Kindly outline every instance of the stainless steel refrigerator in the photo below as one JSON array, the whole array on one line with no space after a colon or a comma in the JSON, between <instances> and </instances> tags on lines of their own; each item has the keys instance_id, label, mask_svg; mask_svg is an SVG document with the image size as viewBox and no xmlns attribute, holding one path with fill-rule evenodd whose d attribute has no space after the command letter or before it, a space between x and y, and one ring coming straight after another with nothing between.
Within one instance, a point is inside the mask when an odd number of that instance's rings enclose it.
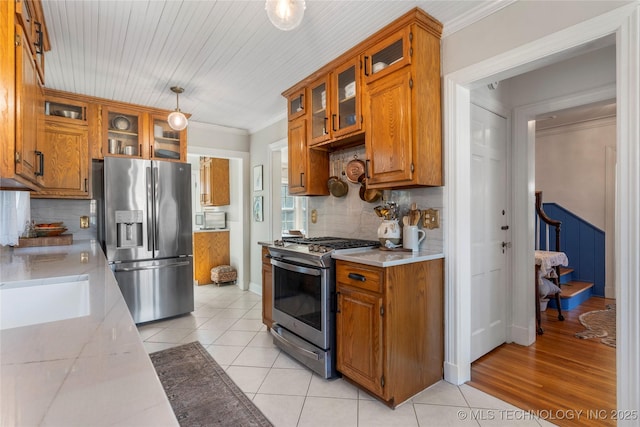
<instances>
[{"instance_id":1,"label":"stainless steel refrigerator","mask_svg":"<svg viewBox=\"0 0 640 427\"><path fill-rule=\"evenodd\" d=\"M103 169L104 250L135 323L141 323L191 312L194 308L193 279L191 196L191 167L188 163L105 157Z\"/></svg>"}]
</instances>

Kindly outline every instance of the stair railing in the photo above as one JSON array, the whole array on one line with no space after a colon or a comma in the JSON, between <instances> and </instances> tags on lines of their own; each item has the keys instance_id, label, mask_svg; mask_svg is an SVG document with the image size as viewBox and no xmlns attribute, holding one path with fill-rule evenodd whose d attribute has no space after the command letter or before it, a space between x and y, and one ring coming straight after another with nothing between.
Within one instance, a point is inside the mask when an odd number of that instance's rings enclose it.
<instances>
[{"instance_id":1,"label":"stair railing","mask_svg":"<svg viewBox=\"0 0 640 427\"><path fill-rule=\"evenodd\" d=\"M536 250L540 250L540 236L541 222L544 222L546 243L545 241L545 250L550 251L549 227L555 227L555 251L560 252L561 247L560 243L561 221L551 219L544 211L542 205L542 191L535 191L535 206L537 215L536 220Z\"/></svg>"}]
</instances>

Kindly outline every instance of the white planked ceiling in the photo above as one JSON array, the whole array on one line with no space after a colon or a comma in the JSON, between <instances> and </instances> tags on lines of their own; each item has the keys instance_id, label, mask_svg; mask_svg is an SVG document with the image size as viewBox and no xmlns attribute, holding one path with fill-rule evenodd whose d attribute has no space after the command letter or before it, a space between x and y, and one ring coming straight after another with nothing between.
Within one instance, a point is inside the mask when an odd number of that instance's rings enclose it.
<instances>
[{"instance_id":1,"label":"white planked ceiling","mask_svg":"<svg viewBox=\"0 0 640 427\"><path fill-rule=\"evenodd\" d=\"M482 1L336 0L332 1L308 0L303 23L298 29L288 32L277 30L267 19L263 0L208 1L150 0L121 1L107 0L42 0L52 50L46 53L46 86L54 89L166 109L175 109L175 96L170 90L170 86L181 86L186 90L180 97L180 109L191 114L194 121L256 131L285 115L286 104L280 93L415 6L420 7L444 24L445 35L505 6L512 1Z\"/></svg>"}]
</instances>

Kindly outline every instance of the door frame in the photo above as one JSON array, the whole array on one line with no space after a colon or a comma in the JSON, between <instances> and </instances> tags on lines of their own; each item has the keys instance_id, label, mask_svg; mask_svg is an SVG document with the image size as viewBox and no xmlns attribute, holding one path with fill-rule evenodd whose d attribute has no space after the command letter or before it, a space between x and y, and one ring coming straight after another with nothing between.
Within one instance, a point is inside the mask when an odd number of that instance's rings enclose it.
<instances>
[{"instance_id":1,"label":"door frame","mask_svg":"<svg viewBox=\"0 0 640 427\"><path fill-rule=\"evenodd\" d=\"M640 259L640 161L640 125L637 121L640 111L640 69L640 6L635 2L604 14L444 76L443 80L444 102L444 152L446 185L444 195L446 228L444 232L446 265L445 276L445 380L460 385L471 378L470 349L470 211L470 88L475 83L524 66L610 34L616 34L616 98L618 105L617 128L617 145L616 252L626 254L625 259ZM534 293L527 291L532 280L534 236L534 157L533 146L513 140L512 168L514 175L512 198L513 206L513 242L514 284L523 292L514 292L514 300L522 299L523 314L526 318L522 333L535 337L535 316ZM640 341L640 289L636 286L616 286L618 336L617 361L617 407L634 409L640 397L640 366L634 346ZM640 283L640 265L624 262L620 256L616 258L615 273L617 281L622 284ZM526 123L526 131L530 139L536 128ZM513 118L515 127L519 118Z\"/></svg>"}]
</instances>

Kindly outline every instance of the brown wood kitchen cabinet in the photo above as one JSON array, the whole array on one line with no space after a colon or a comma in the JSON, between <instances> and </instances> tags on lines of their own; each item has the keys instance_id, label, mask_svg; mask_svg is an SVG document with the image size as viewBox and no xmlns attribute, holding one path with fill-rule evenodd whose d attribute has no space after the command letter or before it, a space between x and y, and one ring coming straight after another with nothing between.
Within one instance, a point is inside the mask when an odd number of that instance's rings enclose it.
<instances>
[{"instance_id":1,"label":"brown wood kitchen cabinet","mask_svg":"<svg viewBox=\"0 0 640 427\"><path fill-rule=\"evenodd\" d=\"M365 144L367 186L373 188L398 188L442 185L441 91L440 84L440 40L442 25L417 7L402 16L283 93L289 101L290 149L300 141L291 138L292 124L303 117L307 119L308 146L318 149L333 151L349 146ZM307 105L299 101L301 94L309 95ZM292 112L293 100L304 105ZM315 167L311 174L318 174Z\"/></svg>"},{"instance_id":2,"label":"brown wood kitchen cabinet","mask_svg":"<svg viewBox=\"0 0 640 427\"><path fill-rule=\"evenodd\" d=\"M49 42L40 1L32 0L4 1L0 5L0 47L3 53L0 57L0 87L4 88L2 101L7 107L0 116L0 126L3 130L6 140L0 147L0 189L38 189L36 178L40 159L37 154L39 144L44 136L41 118L43 113L44 52L49 49Z\"/></svg>"},{"instance_id":3,"label":"brown wood kitchen cabinet","mask_svg":"<svg viewBox=\"0 0 640 427\"><path fill-rule=\"evenodd\" d=\"M193 233L194 278L198 282L198 286L212 283L211 276L211 268L221 265L229 265L230 261L230 248L229 231L201 231Z\"/></svg>"},{"instance_id":4,"label":"brown wood kitchen cabinet","mask_svg":"<svg viewBox=\"0 0 640 427\"><path fill-rule=\"evenodd\" d=\"M113 102L107 102L98 99L94 101L99 103L101 111L101 156L132 157L155 160L186 161L186 144L187 130L177 131L170 128L166 119L170 111L157 110L129 104Z\"/></svg>"},{"instance_id":5,"label":"brown wood kitchen cabinet","mask_svg":"<svg viewBox=\"0 0 640 427\"><path fill-rule=\"evenodd\" d=\"M264 325L269 329L272 327L273 321L272 315L273 299L272 267L270 261L268 248L263 246L262 249L262 320Z\"/></svg>"},{"instance_id":6,"label":"brown wood kitchen cabinet","mask_svg":"<svg viewBox=\"0 0 640 427\"><path fill-rule=\"evenodd\" d=\"M441 24L417 9L390 26L401 28L377 42L364 52L365 96L365 114L366 118L365 147L367 162L367 185L372 188L390 188L421 186L442 186L442 162L440 74L440 44Z\"/></svg>"},{"instance_id":7,"label":"brown wood kitchen cabinet","mask_svg":"<svg viewBox=\"0 0 640 427\"><path fill-rule=\"evenodd\" d=\"M37 179L40 189L32 194L32 198L61 198L84 199L91 197L89 142L88 117L88 104L84 102L59 96L58 92L46 90L44 102L44 136L38 144L39 172Z\"/></svg>"},{"instance_id":8,"label":"brown wood kitchen cabinet","mask_svg":"<svg viewBox=\"0 0 640 427\"><path fill-rule=\"evenodd\" d=\"M362 121L360 96L360 59L356 57L337 67L309 85L310 101L310 146L316 145L361 131L362 127Z\"/></svg>"},{"instance_id":9,"label":"brown wood kitchen cabinet","mask_svg":"<svg viewBox=\"0 0 640 427\"><path fill-rule=\"evenodd\" d=\"M87 125L68 124L46 118L45 123L45 138L40 150L42 160L41 173L37 179L41 190L32 194L31 198L61 198L86 199L91 197L90 187L90 168L88 130Z\"/></svg>"},{"instance_id":10,"label":"brown wood kitchen cabinet","mask_svg":"<svg viewBox=\"0 0 640 427\"><path fill-rule=\"evenodd\" d=\"M208 157L200 157L200 202L202 206L222 206L230 204L229 162L229 159L214 158Z\"/></svg>"},{"instance_id":11,"label":"brown wood kitchen cabinet","mask_svg":"<svg viewBox=\"0 0 640 427\"><path fill-rule=\"evenodd\" d=\"M326 151L318 150L308 147L307 142L308 133L307 128L307 118L303 116L294 120L289 122L288 135L288 183L289 193L293 195L329 195L327 183L329 177L328 172L329 166L329 157Z\"/></svg>"},{"instance_id":12,"label":"brown wood kitchen cabinet","mask_svg":"<svg viewBox=\"0 0 640 427\"><path fill-rule=\"evenodd\" d=\"M395 407L441 379L443 375L444 345L443 258L383 268L338 260L336 265L337 307L336 321L337 369L344 377L371 392L391 407Z\"/></svg>"}]
</instances>

